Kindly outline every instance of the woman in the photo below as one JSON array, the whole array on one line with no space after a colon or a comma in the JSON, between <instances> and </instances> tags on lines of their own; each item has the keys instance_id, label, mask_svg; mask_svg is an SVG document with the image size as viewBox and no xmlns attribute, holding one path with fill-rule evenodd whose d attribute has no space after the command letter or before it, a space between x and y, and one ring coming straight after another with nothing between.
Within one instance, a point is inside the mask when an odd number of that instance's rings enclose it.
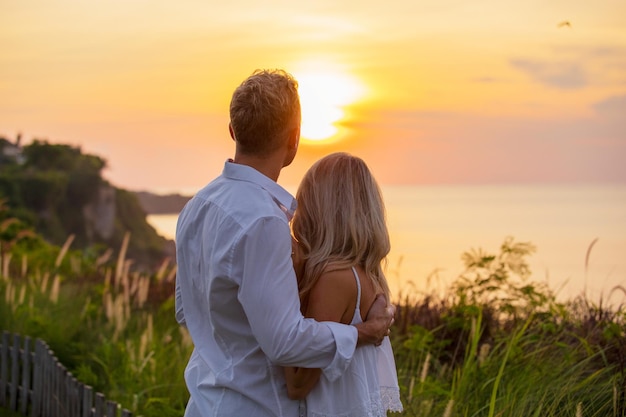
<instances>
[{"instance_id":1,"label":"woman","mask_svg":"<svg viewBox=\"0 0 626 417\"><path fill-rule=\"evenodd\" d=\"M343 153L334 153L323 158L314 164L305 175L296 195L298 206L292 222L294 238L294 265L298 279L303 314L319 321L332 321L355 325L364 320L371 305L378 293L383 293L389 300L389 290L381 265L390 249L389 237L385 221L384 205L379 187L362 159ZM388 411L402 411L394 359L389 338L385 337L382 346L363 346L358 348L348 369L338 380L330 381L317 369L285 368L288 395L294 399L306 399L306 411L301 414L311 417L324 416L358 417L369 416L386 416Z\"/></svg>"}]
</instances>

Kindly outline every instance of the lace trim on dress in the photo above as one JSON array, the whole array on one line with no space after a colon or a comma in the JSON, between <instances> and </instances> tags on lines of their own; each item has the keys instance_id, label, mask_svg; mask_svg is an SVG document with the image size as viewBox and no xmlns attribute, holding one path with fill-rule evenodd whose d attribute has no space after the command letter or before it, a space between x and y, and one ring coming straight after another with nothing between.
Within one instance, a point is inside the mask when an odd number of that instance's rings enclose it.
<instances>
[{"instance_id":1,"label":"lace trim on dress","mask_svg":"<svg viewBox=\"0 0 626 417\"><path fill-rule=\"evenodd\" d=\"M386 412L383 407L381 401L372 400L371 404L367 405L363 405L350 411L349 413L345 414L341 414L341 417L386 417ZM307 415L310 417L337 417L339 416L312 412Z\"/></svg>"},{"instance_id":2,"label":"lace trim on dress","mask_svg":"<svg viewBox=\"0 0 626 417\"><path fill-rule=\"evenodd\" d=\"M341 414L341 417L387 417L387 411L400 412L404 410L400 400L399 387L380 387L380 398L372 398L370 404L365 404L353 410L346 414ZM337 417L339 416L314 412L309 412L308 417ZM306 415L306 405L301 403L302 408L300 410L302 416Z\"/></svg>"},{"instance_id":3,"label":"lace trim on dress","mask_svg":"<svg viewBox=\"0 0 626 417\"><path fill-rule=\"evenodd\" d=\"M403 406L400 399L400 395L398 386L394 387L380 386L380 393L383 406L387 411L398 412L403 411Z\"/></svg>"}]
</instances>

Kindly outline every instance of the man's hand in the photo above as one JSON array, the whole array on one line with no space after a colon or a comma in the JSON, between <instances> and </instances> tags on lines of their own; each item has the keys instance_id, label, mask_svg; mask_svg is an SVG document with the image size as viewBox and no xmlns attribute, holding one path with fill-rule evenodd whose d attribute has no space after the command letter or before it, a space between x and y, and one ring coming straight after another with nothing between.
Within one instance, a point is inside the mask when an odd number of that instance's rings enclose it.
<instances>
[{"instance_id":1,"label":"man's hand","mask_svg":"<svg viewBox=\"0 0 626 417\"><path fill-rule=\"evenodd\" d=\"M378 294L370 309L364 322L356 325L358 332L358 337L357 346L367 344L372 344L379 346L382 342L385 336L389 335L390 331L390 326L394 323L395 309L395 305L387 305L387 302L383 294Z\"/></svg>"}]
</instances>

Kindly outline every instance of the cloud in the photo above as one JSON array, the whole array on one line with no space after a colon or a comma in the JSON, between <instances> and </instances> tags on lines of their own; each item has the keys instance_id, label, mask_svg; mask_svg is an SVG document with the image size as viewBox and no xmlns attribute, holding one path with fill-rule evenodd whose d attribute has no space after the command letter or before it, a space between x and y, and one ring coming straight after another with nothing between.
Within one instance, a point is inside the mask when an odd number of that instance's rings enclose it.
<instances>
[{"instance_id":1,"label":"cloud","mask_svg":"<svg viewBox=\"0 0 626 417\"><path fill-rule=\"evenodd\" d=\"M509 59L509 64L518 70L523 72L540 84L563 90L573 90L591 86L614 86L621 89L626 82L626 47L609 45L584 46L580 45L568 45L564 46L554 46L549 49L552 59L515 58Z\"/></svg>"},{"instance_id":2,"label":"cloud","mask_svg":"<svg viewBox=\"0 0 626 417\"><path fill-rule=\"evenodd\" d=\"M616 118L623 119L624 115L626 115L626 95L621 95L619 96L613 96L601 101L594 104L593 107L595 111L601 115L611 118Z\"/></svg>"},{"instance_id":3,"label":"cloud","mask_svg":"<svg viewBox=\"0 0 626 417\"><path fill-rule=\"evenodd\" d=\"M588 77L585 70L579 64L572 62L550 62L534 60L514 59L510 61L512 66L524 72L528 75L535 81L548 86L568 90L582 88L588 86Z\"/></svg>"}]
</instances>

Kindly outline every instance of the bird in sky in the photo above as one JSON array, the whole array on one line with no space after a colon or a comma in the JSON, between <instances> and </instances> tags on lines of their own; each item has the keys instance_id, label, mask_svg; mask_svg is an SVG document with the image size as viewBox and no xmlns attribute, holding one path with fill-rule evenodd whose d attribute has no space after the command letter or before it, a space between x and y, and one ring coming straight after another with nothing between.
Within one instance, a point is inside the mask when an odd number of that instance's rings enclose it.
<instances>
[{"instance_id":1,"label":"bird in sky","mask_svg":"<svg viewBox=\"0 0 626 417\"><path fill-rule=\"evenodd\" d=\"M571 28L571 23L568 21L563 21L557 24L558 29L559 28L563 27L567 27Z\"/></svg>"}]
</instances>

